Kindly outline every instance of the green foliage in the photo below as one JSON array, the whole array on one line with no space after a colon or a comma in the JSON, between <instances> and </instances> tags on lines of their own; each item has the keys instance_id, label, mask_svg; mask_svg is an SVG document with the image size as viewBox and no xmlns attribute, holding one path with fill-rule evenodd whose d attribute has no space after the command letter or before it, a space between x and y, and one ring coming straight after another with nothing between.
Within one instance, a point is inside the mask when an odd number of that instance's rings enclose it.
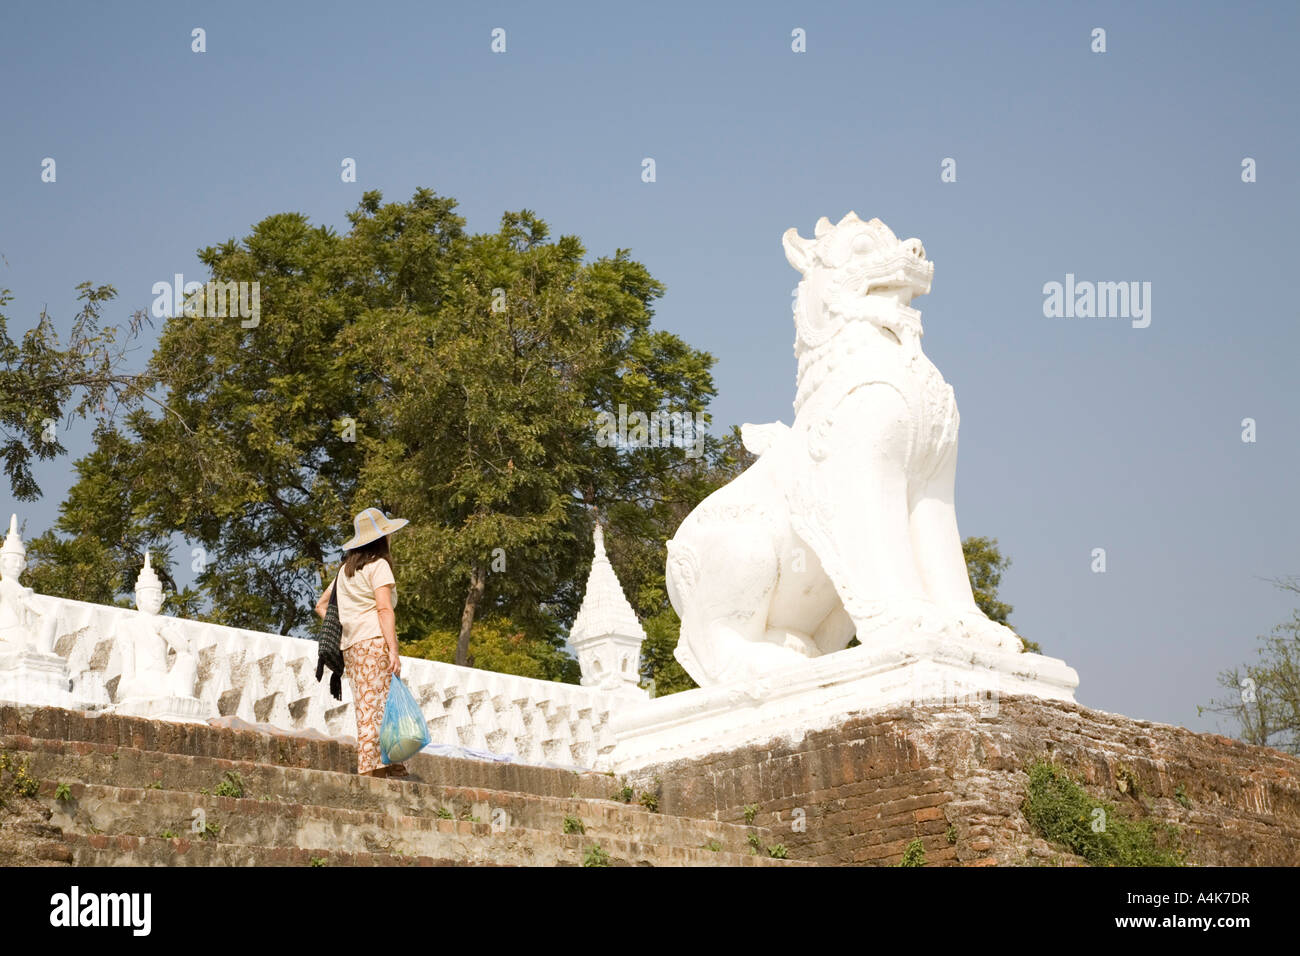
<instances>
[{"instance_id":1,"label":"green foliage","mask_svg":"<svg viewBox=\"0 0 1300 956\"><path fill-rule=\"evenodd\" d=\"M962 548L976 604L989 619L1008 627L1012 627L1008 618L1014 607L997 599L1003 572L1012 564L1010 558L1003 556L998 547L996 538L972 536L962 540ZM1023 652L1042 653L1040 645L1021 636Z\"/></svg>"},{"instance_id":2,"label":"green foliage","mask_svg":"<svg viewBox=\"0 0 1300 956\"><path fill-rule=\"evenodd\" d=\"M688 511L720 482L731 458L728 442L708 437L698 459L678 447L616 448L598 440L595 414L619 409L704 414L713 395L712 357L650 324L662 286L624 250L590 261L576 236L551 237L548 225L529 210L505 213L496 232L470 236L452 200L421 188L406 203L384 203L379 192L365 192L342 235L291 212L268 216L246 234L198 252L215 281L259 282L261 315L256 327L219 317L185 314L167 320L140 387L165 399L157 414L138 401L77 465L77 480L54 529L36 539L31 582L47 593L106 603L125 603L146 546L171 593L167 544L177 535L203 550L196 584L168 598L168 610L232 626L306 635L317 625L311 610L354 512L372 504L412 521L394 541L399 637L406 652L553 680L577 680L577 664L564 649L564 634L578 608L591 554L591 524L597 512L609 527L610 554L629 594L657 637L642 676L657 679L660 694L693 686L671 658L677 629L663 586L664 542Z\"/></svg>"},{"instance_id":3,"label":"green foliage","mask_svg":"<svg viewBox=\"0 0 1300 956\"><path fill-rule=\"evenodd\" d=\"M155 780L146 785L146 789L154 789L159 790L163 789L163 785L161 781Z\"/></svg>"},{"instance_id":4,"label":"green foliage","mask_svg":"<svg viewBox=\"0 0 1300 956\"><path fill-rule=\"evenodd\" d=\"M179 835L176 831L169 829L165 829L159 833L159 837L163 839L175 839L179 837Z\"/></svg>"},{"instance_id":5,"label":"green foliage","mask_svg":"<svg viewBox=\"0 0 1300 956\"><path fill-rule=\"evenodd\" d=\"M39 791L39 781L31 777L27 773L27 766L25 761L23 765L15 774L14 789L19 795L29 797L35 797Z\"/></svg>"},{"instance_id":6,"label":"green foliage","mask_svg":"<svg viewBox=\"0 0 1300 956\"><path fill-rule=\"evenodd\" d=\"M364 461L359 484L367 499L385 501L413 524L404 534L408 577L398 587L444 615L437 622L458 630L457 662L468 662L467 628L482 611L506 614L521 628L545 632L545 618L568 625L577 609L589 546L592 510L648 500L663 485L664 473L688 461L680 448L628 449L601 445L594 415L614 409L702 411L713 391L708 369L713 360L673 336L650 328L651 303L664 289L624 250L584 265L584 248L575 236L550 240L549 227L530 210L503 214L498 232L467 237L455 247L439 309L369 311L349 331L348 340L363 348L378 340L390 343L370 403L383 425L360 438Z\"/></svg>"},{"instance_id":7,"label":"green foliage","mask_svg":"<svg viewBox=\"0 0 1300 956\"><path fill-rule=\"evenodd\" d=\"M1022 807L1027 820L1049 841L1061 845L1096 866L1182 866L1186 860L1177 827L1144 819L1132 820L1120 815L1113 804L1093 798L1061 768L1045 760L1037 760L1028 768L1029 794Z\"/></svg>"},{"instance_id":8,"label":"green foliage","mask_svg":"<svg viewBox=\"0 0 1300 956\"><path fill-rule=\"evenodd\" d=\"M215 821L208 821L199 832L201 838L206 839L211 839L215 840L220 835L222 828L221 824Z\"/></svg>"},{"instance_id":9,"label":"green foliage","mask_svg":"<svg viewBox=\"0 0 1300 956\"><path fill-rule=\"evenodd\" d=\"M585 867L607 867L611 866L611 859L606 851L602 850L598 845L592 845L586 852L584 856L582 865Z\"/></svg>"},{"instance_id":10,"label":"green foliage","mask_svg":"<svg viewBox=\"0 0 1300 956\"><path fill-rule=\"evenodd\" d=\"M722 850L722 846L719 841L711 839L702 845L703 848L712 852L719 852Z\"/></svg>"},{"instance_id":11,"label":"green foliage","mask_svg":"<svg viewBox=\"0 0 1300 956\"><path fill-rule=\"evenodd\" d=\"M71 801L72 797L70 787L65 783L61 782L57 784L55 791L55 799L61 802Z\"/></svg>"},{"instance_id":12,"label":"green foliage","mask_svg":"<svg viewBox=\"0 0 1300 956\"><path fill-rule=\"evenodd\" d=\"M454 814L449 808L441 807L435 812L438 819L454 819Z\"/></svg>"},{"instance_id":13,"label":"green foliage","mask_svg":"<svg viewBox=\"0 0 1300 956\"><path fill-rule=\"evenodd\" d=\"M763 851L763 846L760 838L757 833L750 832L747 836L747 841L751 855L758 854Z\"/></svg>"},{"instance_id":14,"label":"green foliage","mask_svg":"<svg viewBox=\"0 0 1300 956\"><path fill-rule=\"evenodd\" d=\"M956 844L958 837L955 825L949 825L945 833L947 841L950 845Z\"/></svg>"},{"instance_id":15,"label":"green foliage","mask_svg":"<svg viewBox=\"0 0 1300 956\"><path fill-rule=\"evenodd\" d=\"M1141 789L1136 773L1126 765L1119 765L1116 770L1117 790L1135 799L1141 799Z\"/></svg>"},{"instance_id":16,"label":"green foliage","mask_svg":"<svg viewBox=\"0 0 1300 956\"><path fill-rule=\"evenodd\" d=\"M1236 726L1237 736L1247 743L1275 748L1294 755L1300 755L1300 610L1293 610L1291 619L1274 627L1269 635L1260 637L1256 653L1259 660L1220 673L1218 682L1229 694L1198 708L1198 715L1208 712L1229 718ZM1300 578L1274 580L1273 584L1281 589L1300 594Z\"/></svg>"},{"instance_id":17,"label":"green foliage","mask_svg":"<svg viewBox=\"0 0 1300 956\"><path fill-rule=\"evenodd\" d=\"M4 806L8 797L15 794L22 797L35 797L39 791L39 781L28 773L29 760L25 758L20 762L5 752L0 752L0 806Z\"/></svg>"},{"instance_id":18,"label":"green foliage","mask_svg":"<svg viewBox=\"0 0 1300 956\"><path fill-rule=\"evenodd\" d=\"M240 774L234 771L227 771L224 775L224 779L212 790L212 795L222 797L242 798L245 793L244 785Z\"/></svg>"},{"instance_id":19,"label":"green foliage","mask_svg":"<svg viewBox=\"0 0 1300 956\"><path fill-rule=\"evenodd\" d=\"M925 865L925 860L926 856L923 844L920 839L914 839L907 846L897 867L921 867Z\"/></svg>"},{"instance_id":20,"label":"green foliage","mask_svg":"<svg viewBox=\"0 0 1300 956\"><path fill-rule=\"evenodd\" d=\"M633 788L624 784L613 792L610 799L625 803L631 803L635 795Z\"/></svg>"},{"instance_id":21,"label":"green foliage","mask_svg":"<svg viewBox=\"0 0 1300 956\"><path fill-rule=\"evenodd\" d=\"M753 825L760 808L756 803L743 806L743 813L746 824Z\"/></svg>"},{"instance_id":22,"label":"green foliage","mask_svg":"<svg viewBox=\"0 0 1300 956\"><path fill-rule=\"evenodd\" d=\"M697 686L673 655L679 637L680 621L670 605L641 620L647 637L642 644L642 673L648 681L654 680L654 697L660 697L686 690L693 689Z\"/></svg>"},{"instance_id":23,"label":"green foliage","mask_svg":"<svg viewBox=\"0 0 1300 956\"><path fill-rule=\"evenodd\" d=\"M577 661L559 648L553 639L533 637L507 619L499 616L478 619L475 623L469 645L469 666L510 674L539 679L578 683L581 676ZM403 655L451 663L455 662L458 638L457 630L450 627L433 627L421 638L400 641ZM411 633L412 626L402 628L405 633Z\"/></svg>"},{"instance_id":24,"label":"green foliage","mask_svg":"<svg viewBox=\"0 0 1300 956\"><path fill-rule=\"evenodd\" d=\"M657 794L650 792L644 792L640 795L638 803L650 812L654 813L658 812L658 798Z\"/></svg>"},{"instance_id":25,"label":"green foliage","mask_svg":"<svg viewBox=\"0 0 1300 956\"><path fill-rule=\"evenodd\" d=\"M313 857L315 856L309 858L309 867L323 867L327 866L327 858L323 857Z\"/></svg>"},{"instance_id":26,"label":"green foliage","mask_svg":"<svg viewBox=\"0 0 1300 956\"><path fill-rule=\"evenodd\" d=\"M138 377L124 373L128 341L136 336L145 318L139 311L130 320L125 341L118 340L123 330L116 326L103 327L103 309L117 294L112 286L83 282L76 287L81 308L74 319L67 342L60 341L53 319L43 309L35 325L16 343L7 333L8 318L0 311L0 457L14 499L30 502L42 494L32 474L32 460L51 460L67 452L57 437L60 419L93 417L102 425L119 403L138 401L146 396ZM0 289L0 309L13 300L8 289Z\"/></svg>"},{"instance_id":27,"label":"green foliage","mask_svg":"<svg viewBox=\"0 0 1300 956\"><path fill-rule=\"evenodd\" d=\"M579 834L585 834L585 826L579 818L570 815L566 815L563 822L563 833L568 834L576 833Z\"/></svg>"},{"instance_id":28,"label":"green foliage","mask_svg":"<svg viewBox=\"0 0 1300 956\"><path fill-rule=\"evenodd\" d=\"M1184 809L1191 809L1191 800L1187 795L1185 789L1185 785L1180 783L1176 787L1174 793L1174 798Z\"/></svg>"},{"instance_id":29,"label":"green foliage","mask_svg":"<svg viewBox=\"0 0 1300 956\"><path fill-rule=\"evenodd\" d=\"M784 844L775 844L767 847L768 857L779 859L786 859L788 851Z\"/></svg>"}]
</instances>

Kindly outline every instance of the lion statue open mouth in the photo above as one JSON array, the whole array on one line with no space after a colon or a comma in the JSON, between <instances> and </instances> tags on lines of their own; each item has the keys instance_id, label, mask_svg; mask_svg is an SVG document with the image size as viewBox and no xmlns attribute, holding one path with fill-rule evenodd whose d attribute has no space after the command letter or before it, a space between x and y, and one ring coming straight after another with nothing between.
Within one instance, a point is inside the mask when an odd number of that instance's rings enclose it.
<instances>
[{"instance_id":1,"label":"lion statue open mouth","mask_svg":"<svg viewBox=\"0 0 1300 956\"><path fill-rule=\"evenodd\" d=\"M741 431L746 448L760 457L747 471L705 499L685 520L668 544L667 591L682 623L675 657L701 687L753 677L844 648L855 635L864 644L913 632L947 636L983 647L1018 652L1023 645L1013 631L986 618L973 600L953 504L959 418L953 391L921 350L921 314L909 302L929 291L934 268L918 239L899 240L878 218L865 223L851 211L835 226L823 216L809 241L792 228L782 236L788 262L802 274L795 306L797 374L794 423L745 424Z\"/></svg>"}]
</instances>

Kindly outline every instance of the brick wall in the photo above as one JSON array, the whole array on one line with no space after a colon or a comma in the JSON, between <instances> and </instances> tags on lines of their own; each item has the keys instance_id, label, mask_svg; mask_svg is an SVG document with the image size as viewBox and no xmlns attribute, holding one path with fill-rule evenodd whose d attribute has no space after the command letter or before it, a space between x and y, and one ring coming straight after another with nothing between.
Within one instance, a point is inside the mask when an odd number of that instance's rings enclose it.
<instances>
[{"instance_id":1,"label":"brick wall","mask_svg":"<svg viewBox=\"0 0 1300 956\"><path fill-rule=\"evenodd\" d=\"M1123 813L1177 824L1192 862L1205 865L1300 865L1300 759L1219 736L1112 715L1068 703L1013 697L985 715L975 708L901 708L865 716L851 716L837 729L810 733L797 743L779 742L648 768L629 777L639 787L660 786L662 812L740 822L746 805L758 805L757 823L771 828L793 858L831 865L893 865L913 839L922 839L928 864L995 865L1082 862L1039 839L1020 809L1027 794L1027 766L1038 756L1056 761L1080 779L1091 794L1113 802ZM1189 806L1175 798L1179 786Z\"/></svg>"}]
</instances>

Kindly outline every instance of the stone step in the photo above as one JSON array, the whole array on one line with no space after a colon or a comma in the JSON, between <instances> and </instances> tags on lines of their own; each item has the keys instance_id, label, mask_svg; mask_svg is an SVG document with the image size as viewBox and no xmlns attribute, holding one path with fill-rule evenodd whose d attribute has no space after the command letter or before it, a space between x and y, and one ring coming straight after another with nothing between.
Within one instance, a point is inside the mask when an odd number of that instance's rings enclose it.
<instances>
[{"instance_id":1,"label":"stone step","mask_svg":"<svg viewBox=\"0 0 1300 956\"><path fill-rule=\"evenodd\" d=\"M434 866L473 865L461 860L405 857L396 854L352 853L283 847L225 844L216 841L96 834L69 834L66 838L73 866L309 866L316 865L353 866Z\"/></svg>"},{"instance_id":2,"label":"stone step","mask_svg":"<svg viewBox=\"0 0 1300 956\"><path fill-rule=\"evenodd\" d=\"M130 748L119 748L109 755L95 750L84 752L75 742L39 741L37 750L21 750L25 741L0 737L0 748L27 758L30 774L43 781L42 796L51 810L63 810L55 796L58 783L69 785L73 805L106 800L102 786L142 793L148 797L173 793L191 809L205 799L202 790L214 791L228 773L238 774L249 802L302 805L436 819L440 810L449 811L456 820L475 816L485 823L562 833L566 818L576 817L590 833L636 836L643 840L697 848L715 842L726 848L747 851L751 832L766 846L772 840L767 828L652 813L636 805L578 797L563 798L400 780L385 780L327 771L269 766L214 758L159 755Z\"/></svg>"},{"instance_id":3,"label":"stone step","mask_svg":"<svg viewBox=\"0 0 1300 956\"><path fill-rule=\"evenodd\" d=\"M123 747L163 754L212 757L268 765L356 773L356 746L342 740L199 724L171 723L113 714L94 714L49 707L4 705L0 705L0 739L28 738L52 742L76 742L108 754ZM608 798L617 783L609 774L420 753L405 764L420 779L454 783L461 786L562 797Z\"/></svg>"},{"instance_id":4,"label":"stone step","mask_svg":"<svg viewBox=\"0 0 1300 956\"><path fill-rule=\"evenodd\" d=\"M179 837L141 832L154 824L148 808L135 808L110 822L110 831L64 830L64 839L78 864L94 865L101 858L112 857L115 866L192 864L235 865L270 865L280 857L290 865L308 865L313 859L350 865L396 865L579 866L593 846L603 849L612 865L657 866L783 866L807 864L740 853L656 843L607 835L558 834L516 827L498 832L485 823L417 818L398 819L338 810L262 805L251 808L243 805L229 813L209 813L205 822L221 827L206 838L178 829ZM230 801L240 805L257 801Z\"/></svg>"},{"instance_id":5,"label":"stone step","mask_svg":"<svg viewBox=\"0 0 1300 956\"><path fill-rule=\"evenodd\" d=\"M46 815L47 830L31 836L51 862L103 865L310 865L323 860L328 865L580 865L594 846L600 847L611 865L754 866L807 865L753 853L751 841L766 847L771 831L736 823L660 814L610 798L621 783L611 775L420 753L406 764L417 780L376 779L355 774L355 750L347 742L209 725L189 725L42 708L0 706L0 748L27 762L29 774L41 781L36 810ZM228 774L239 774L243 797L213 796ZM210 827L205 837L190 833L196 808ZM563 833L568 817L582 821L583 833ZM27 845L23 859L37 858Z\"/></svg>"},{"instance_id":6,"label":"stone step","mask_svg":"<svg viewBox=\"0 0 1300 956\"><path fill-rule=\"evenodd\" d=\"M15 799L11 797L5 803L4 810L0 812L0 867L31 866L52 866L71 863L73 858L61 827L49 823L48 811L37 812L35 807L26 806L15 812L14 803L33 804L31 799Z\"/></svg>"},{"instance_id":7,"label":"stone step","mask_svg":"<svg viewBox=\"0 0 1300 956\"><path fill-rule=\"evenodd\" d=\"M447 854L447 838L516 835L518 845L539 846L555 836L583 836L588 843L623 839L648 845L694 850L714 846L728 854L749 854L749 828L635 811L614 803L570 800L567 806L547 806L562 802L549 798L470 791L485 801L464 804L465 814L479 819L442 818L431 812L412 814L387 809L359 810L318 803L216 797L188 791L145 789L98 784L68 783L68 797L56 797L56 783L43 781L40 796L52 812L50 823L65 830L113 835L159 836L165 829L188 837L196 810L202 811L201 822L217 825L219 841L281 846L330 846L348 852L391 852L438 857ZM583 821L583 834L564 834L562 825L567 815ZM518 807L494 825L488 811L502 805ZM461 854L481 846L482 840L456 840Z\"/></svg>"},{"instance_id":8,"label":"stone step","mask_svg":"<svg viewBox=\"0 0 1300 956\"><path fill-rule=\"evenodd\" d=\"M347 853L322 849L307 849L291 847L263 847L253 844L220 843L215 840L163 839L152 836L110 836L106 834L68 834L68 845L76 866L491 866L490 862L460 858L403 856L396 853ZM798 861L768 860L755 856L736 857L730 853L713 853L703 858L682 849L659 848L659 859L651 864L644 845L625 841L597 844L607 853L609 866L807 866ZM568 858L554 862L554 866L581 866L582 858L592 843L576 844ZM531 861L512 858L509 866L529 865Z\"/></svg>"}]
</instances>

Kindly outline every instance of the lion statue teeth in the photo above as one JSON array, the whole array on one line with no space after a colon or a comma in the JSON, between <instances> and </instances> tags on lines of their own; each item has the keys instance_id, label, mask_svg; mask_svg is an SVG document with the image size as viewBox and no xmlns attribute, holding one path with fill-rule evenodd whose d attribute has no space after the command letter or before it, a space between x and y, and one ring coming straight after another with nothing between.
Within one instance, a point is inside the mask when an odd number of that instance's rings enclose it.
<instances>
[{"instance_id":1,"label":"lion statue teeth","mask_svg":"<svg viewBox=\"0 0 1300 956\"><path fill-rule=\"evenodd\" d=\"M759 459L745 472L704 500L684 521L669 544L666 573L669 597L682 622L676 658L701 687L755 677L845 648L855 634L863 645L923 632L1006 652L1022 649L1015 632L986 618L973 600L953 506L959 417L953 391L921 349L922 325L910 300L929 291L934 268L918 239L899 240L878 218L865 223L851 211L837 225L820 218L811 241L791 229L782 236L787 259L802 275L795 305L797 375L794 423L744 424L743 443Z\"/></svg>"}]
</instances>

